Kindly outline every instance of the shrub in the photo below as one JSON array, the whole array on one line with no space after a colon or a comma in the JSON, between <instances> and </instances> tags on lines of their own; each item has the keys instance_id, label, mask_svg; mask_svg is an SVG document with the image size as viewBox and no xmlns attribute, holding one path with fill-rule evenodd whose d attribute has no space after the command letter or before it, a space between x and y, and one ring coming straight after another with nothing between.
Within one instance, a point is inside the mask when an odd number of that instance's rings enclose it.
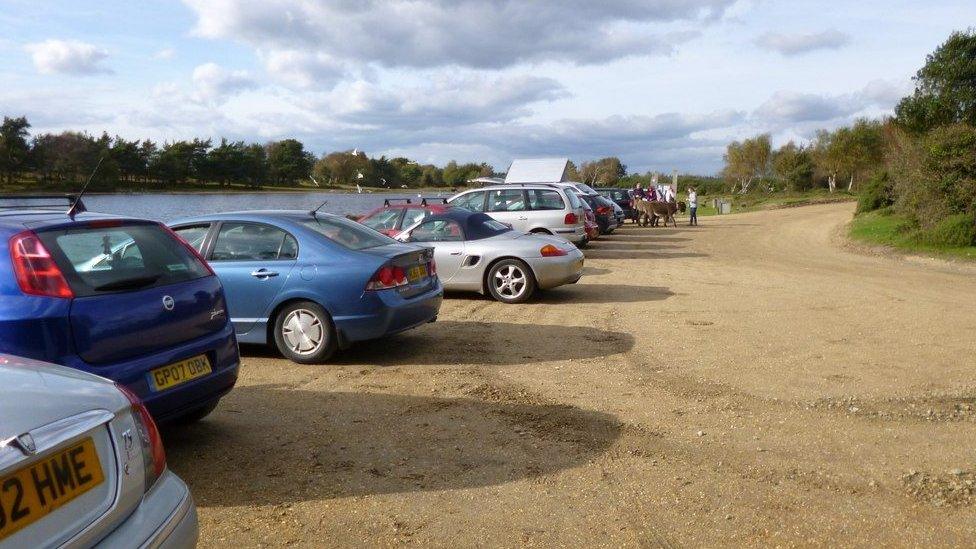
<instances>
[{"instance_id":1,"label":"shrub","mask_svg":"<svg viewBox=\"0 0 976 549\"><path fill-rule=\"evenodd\" d=\"M920 231L919 240L923 243L936 246L961 247L976 245L976 220L971 214L958 214L946 218L939 222L931 228Z\"/></svg>"},{"instance_id":2,"label":"shrub","mask_svg":"<svg viewBox=\"0 0 976 549\"><path fill-rule=\"evenodd\" d=\"M860 213L868 212L891 206L893 203L891 186L886 174L879 174L872 177L859 193L857 212Z\"/></svg>"}]
</instances>

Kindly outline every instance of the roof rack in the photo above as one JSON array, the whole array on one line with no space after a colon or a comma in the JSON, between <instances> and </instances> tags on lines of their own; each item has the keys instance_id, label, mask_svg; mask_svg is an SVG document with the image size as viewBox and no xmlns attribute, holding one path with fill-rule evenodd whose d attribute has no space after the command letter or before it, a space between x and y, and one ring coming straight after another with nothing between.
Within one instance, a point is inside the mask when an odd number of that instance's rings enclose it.
<instances>
[{"instance_id":1,"label":"roof rack","mask_svg":"<svg viewBox=\"0 0 976 549\"><path fill-rule=\"evenodd\" d=\"M79 196L71 194L57 195L30 195L8 194L0 194L0 201L9 201L58 200L63 200L65 203L15 204L6 205L0 203L0 210L15 210L19 209L26 210L43 210L66 211L74 205L75 212L83 212L87 210Z\"/></svg>"},{"instance_id":2,"label":"roof rack","mask_svg":"<svg viewBox=\"0 0 976 549\"><path fill-rule=\"evenodd\" d=\"M403 201L407 204L412 204L412 199L410 198L386 198L383 203L384 207L386 207L390 206L392 201Z\"/></svg>"},{"instance_id":3,"label":"roof rack","mask_svg":"<svg viewBox=\"0 0 976 549\"><path fill-rule=\"evenodd\" d=\"M448 199L445 197L423 197L420 204L423 206L429 205L430 201L434 201L435 203L444 204L448 204Z\"/></svg>"}]
</instances>

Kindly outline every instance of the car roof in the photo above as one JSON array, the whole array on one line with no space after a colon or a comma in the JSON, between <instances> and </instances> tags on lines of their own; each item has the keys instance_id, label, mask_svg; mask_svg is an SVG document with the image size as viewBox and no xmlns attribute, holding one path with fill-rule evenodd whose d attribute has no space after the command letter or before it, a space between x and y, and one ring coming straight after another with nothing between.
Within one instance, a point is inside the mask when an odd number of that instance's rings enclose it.
<instances>
[{"instance_id":1,"label":"car roof","mask_svg":"<svg viewBox=\"0 0 976 549\"><path fill-rule=\"evenodd\" d=\"M507 184L491 185L463 192L496 190L509 190L514 188L535 189L557 189L565 188L565 185L557 183L511 183Z\"/></svg>"},{"instance_id":2,"label":"car roof","mask_svg":"<svg viewBox=\"0 0 976 549\"><path fill-rule=\"evenodd\" d=\"M114 220L147 221L143 219L92 212L83 212L70 216L65 212L41 209L35 210L27 210L23 209L7 210L0 207L0 230L20 232L26 228L37 230L58 227L69 227L75 224L81 224L92 221L109 219Z\"/></svg>"},{"instance_id":3,"label":"car roof","mask_svg":"<svg viewBox=\"0 0 976 549\"><path fill-rule=\"evenodd\" d=\"M209 221L249 221L260 222L272 219L292 221L302 221L312 217L312 212L307 210L242 210L209 214L175 219L168 222L169 225ZM315 216L324 217L345 218L341 215L324 212L317 212Z\"/></svg>"},{"instance_id":4,"label":"car roof","mask_svg":"<svg viewBox=\"0 0 976 549\"><path fill-rule=\"evenodd\" d=\"M480 212L475 212L462 208L452 208L444 212L432 215L421 221L423 223L440 220L449 220L457 222L464 231L467 240L474 240L484 238L512 230L509 228L493 233L489 233L485 231L482 225L483 221L496 221L492 217L487 214ZM470 238L474 236L478 238Z\"/></svg>"}]
</instances>

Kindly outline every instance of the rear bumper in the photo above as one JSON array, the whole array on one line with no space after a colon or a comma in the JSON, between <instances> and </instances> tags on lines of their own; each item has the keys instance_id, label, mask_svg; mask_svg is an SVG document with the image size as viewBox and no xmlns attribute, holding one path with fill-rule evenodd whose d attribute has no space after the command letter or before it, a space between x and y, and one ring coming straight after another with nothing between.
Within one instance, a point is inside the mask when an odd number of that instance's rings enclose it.
<instances>
[{"instance_id":1,"label":"rear bumper","mask_svg":"<svg viewBox=\"0 0 976 549\"><path fill-rule=\"evenodd\" d=\"M147 356L138 357L121 363L92 366L75 357L66 364L113 380L123 384L141 398L157 422L164 422L175 419L219 399L233 388L237 380L240 362L237 343L232 326L229 321L222 330L214 333ZM186 382L171 388L157 392L150 388L149 373L153 369L175 363L199 355L206 355L211 362L212 374Z\"/></svg>"},{"instance_id":2,"label":"rear bumper","mask_svg":"<svg viewBox=\"0 0 976 549\"><path fill-rule=\"evenodd\" d=\"M116 547L171 548L194 548L198 539L198 519L195 505L189 490L183 481L173 473L167 470L160 478L155 485L144 497L138 508L115 530L99 542L98 547Z\"/></svg>"},{"instance_id":3,"label":"rear bumper","mask_svg":"<svg viewBox=\"0 0 976 549\"><path fill-rule=\"evenodd\" d=\"M367 306L371 307L373 312L366 314L339 316L332 318L338 332L341 346L347 346L354 342L374 339L408 330L435 320L438 314L443 298L443 287L439 281L425 293L406 299L402 297L394 290L386 290L369 292Z\"/></svg>"},{"instance_id":4,"label":"rear bumper","mask_svg":"<svg viewBox=\"0 0 976 549\"><path fill-rule=\"evenodd\" d=\"M583 274L584 254L577 249L565 256L544 258L530 258L526 260L533 270L539 289L549 289L563 285L577 283Z\"/></svg>"},{"instance_id":5,"label":"rear bumper","mask_svg":"<svg viewBox=\"0 0 976 549\"><path fill-rule=\"evenodd\" d=\"M576 244L584 243L587 239L587 234L584 226L580 224L580 226L562 229L553 229L553 234Z\"/></svg>"}]
</instances>

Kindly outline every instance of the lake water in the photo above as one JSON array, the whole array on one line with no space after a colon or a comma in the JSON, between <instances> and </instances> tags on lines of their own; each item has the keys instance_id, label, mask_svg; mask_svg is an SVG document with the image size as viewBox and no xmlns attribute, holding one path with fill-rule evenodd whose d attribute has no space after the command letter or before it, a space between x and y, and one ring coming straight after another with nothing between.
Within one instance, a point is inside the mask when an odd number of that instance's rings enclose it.
<instances>
[{"instance_id":1,"label":"lake water","mask_svg":"<svg viewBox=\"0 0 976 549\"><path fill-rule=\"evenodd\" d=\"M392 194L347 194L316 192L300 193L279 193L203 194L196 193L176 194L139 194L91 195L83 198L87 209L96 212L167 221L182 217L229 211L278 209L311 210L328 201L320 211L342 215L349 214L360 214L382 205L385 198L417 196L416 193ZM424 195L448 197L450 193Z\"/></svg>"}]
</instances>

